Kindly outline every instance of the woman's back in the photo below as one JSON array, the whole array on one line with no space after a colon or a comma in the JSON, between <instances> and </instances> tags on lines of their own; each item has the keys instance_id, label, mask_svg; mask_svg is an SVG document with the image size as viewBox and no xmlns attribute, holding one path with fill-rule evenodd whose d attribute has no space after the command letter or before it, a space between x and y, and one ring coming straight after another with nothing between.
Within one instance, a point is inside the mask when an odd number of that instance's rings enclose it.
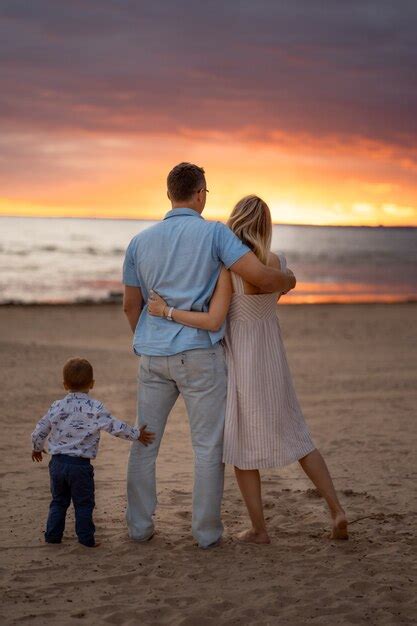
<instances>
[{"instance_id":1,"label":"woman's back","mask_svg":"<svg viewBox=\"0 0 417 626\"><path fill-rule=\"evenodd\" d=\"M228 316L229 321L238 319L249 321L252 319L260 320L264 319L266 321L272 319L276 321L277 311L277 301L280 293L263 293L256 287L245 281L235 273L231 272L231 277L233 289L233 293ZM269 265L273 265L279 269L285 269L286 265L286 260L283 254L276 255L270 254ZM264 332L270 332L271 328Z\"/></svg>"},{"instance_id":2,"label":"woman's back","mask_svg":"<svg viewBox=\"0 0 417 626\"><path fill-rule=\"evenodd\" d=\"M228 326L230 329L230 323L238 320L249 322L252 320L263 321L268 325L269 320L277 321L277 293L246 293L245 290L247 284L237 275L231 272L231 277L233 288L233 293L228 314ZM270 332L271 329L266 328L264 332Z\"/></svg>"}]
</instances>

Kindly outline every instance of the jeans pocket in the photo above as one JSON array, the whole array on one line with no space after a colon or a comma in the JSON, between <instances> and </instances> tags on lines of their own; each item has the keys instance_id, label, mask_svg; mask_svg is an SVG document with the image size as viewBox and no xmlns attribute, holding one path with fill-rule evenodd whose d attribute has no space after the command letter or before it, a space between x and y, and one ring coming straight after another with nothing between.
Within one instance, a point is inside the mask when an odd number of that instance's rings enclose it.
<instances>
[{"instance_id":1,"label":"jeans pocket","mask_svg":"<svg viewBox=\"0 0 417 626\"><path fill-rule=\"evenodd\" d=\"M204 352L190 351L184 354L182 361L184 362L186 383L190 389L203 391L210 388L214 385L216 376L216 360L217 356L215 352L210 350Z\"/></svg>"}]
</instances>

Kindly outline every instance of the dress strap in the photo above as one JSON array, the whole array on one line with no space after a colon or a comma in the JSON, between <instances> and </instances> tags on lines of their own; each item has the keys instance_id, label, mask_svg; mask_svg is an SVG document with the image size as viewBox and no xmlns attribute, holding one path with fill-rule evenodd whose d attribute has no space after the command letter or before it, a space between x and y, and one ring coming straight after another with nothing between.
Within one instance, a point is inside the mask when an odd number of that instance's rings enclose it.
<instances>
[{"instance_id":1,"label":"dress strap","mask_svg":"<svg viewBox=\"0 0 417 626\"><path fill-rule=\"evenodd\" d=\"M239 294L244 294L244 286L242 278L233 272L231 270L231 276L234 293Z\"/></svg>"}]
</instances>

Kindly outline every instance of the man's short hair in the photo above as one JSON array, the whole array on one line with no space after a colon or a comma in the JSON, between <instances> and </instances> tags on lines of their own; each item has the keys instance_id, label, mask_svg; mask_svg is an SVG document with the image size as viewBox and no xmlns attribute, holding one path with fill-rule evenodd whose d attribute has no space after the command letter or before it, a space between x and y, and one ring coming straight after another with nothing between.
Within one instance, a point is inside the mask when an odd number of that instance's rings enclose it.
<instances>
[{"instance_id":1,"label":"man's short hair","mask_svg":"<svg viewBox=\"0 0 417 626\"><path fill-rule=\"evenodd\" d=\"M189 200L194 193L205 187L205 173L204 169L196 165L186 162L182 162L174 167L169 173L167 179L167 186L170 199L176 202L179 202Z\"/></svg>"},{"instance_id":2,"label":"man's short hair","mask_svg":"<svg viewBox=\"0 0 417 626\"><path fill-rule=\"evenodd\" d=\"M87 388L91 383L93 379L93 368L89 361L83 358L77 357L71 358L65 363L63 370L63 378L64 382L68 388L75 391Z\"/></svg>"}]
</instances>

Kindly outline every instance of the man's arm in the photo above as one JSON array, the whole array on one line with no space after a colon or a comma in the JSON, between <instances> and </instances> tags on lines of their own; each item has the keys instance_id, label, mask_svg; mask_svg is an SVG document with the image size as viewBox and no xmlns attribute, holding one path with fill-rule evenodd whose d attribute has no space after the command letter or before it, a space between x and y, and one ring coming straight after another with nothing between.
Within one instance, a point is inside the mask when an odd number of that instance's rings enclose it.
<instances>
[{"instance_id":1,"label":"man's arm","mask_svg":"<svg viewBox=\"0 0 417 626\"><path fill-rule=\"evenodd\" d=\"M283 292L287 292L295 287L296 281L293 273L289 270L283 272L275 268L264 265L248 247L226 226L217 222L215 236L215 250L219 258L226 268L231 270L240 276L247 282L256 286L266 293Z\"/></svg>"},{"instance_id":2,"label":"man's arm","mask_svg":"<svg viewBox=\"0 0 417 626\"><path fill-rule=\"evenodd\" d=\"M263 291L267 293L280 292L286 293L294 288L296 284L296 279L291 270L285 270L284 272L273 267L264 265L256 256L252 251L243 256L230 267L231 270L243 278L247 282L258 287Z\"/></svg>"},{"instance_id":3,"label":"man's arm","mask_svg":"<svg viewBox=\"0 0 417 626\"><path fill-rule=\"evenodd\" d=\"M134 333L140 316L143 304L143 298L142 293L140 287L136 287L125 285L124 287L123 306L123 310L128 320L130 327Z\"/></svg>"}]
</instances>

